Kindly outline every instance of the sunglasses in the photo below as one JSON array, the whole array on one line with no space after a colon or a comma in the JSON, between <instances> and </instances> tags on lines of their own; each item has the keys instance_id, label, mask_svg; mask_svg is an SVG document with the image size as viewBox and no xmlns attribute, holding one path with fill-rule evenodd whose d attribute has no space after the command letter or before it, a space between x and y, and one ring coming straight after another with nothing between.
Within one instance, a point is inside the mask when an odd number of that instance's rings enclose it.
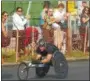
<instances>
[{"instance_id":1,"label":"sunglasses","mask_svg":"<svg viewBox=\"0 0 90 81\"><path fill-rule=\"evenodd\" d=\"M52 12L54 11L50 11L48 12Z\"/></svg>"},{"instance_id":2,"label":"sunglasses","mask_svg":"<svg viewBox=\"0 0 90 81\"><path fill-rule=\"evenodd\" d=\"M87 10L86 10L84 11L89 11Z\"/></svg>"},{"instance_id":3,"label":"sunglasses","mask_svg":"<svg viewBox=\"0 0 90 81\"><path fill-rule=\"evenodd\" d=\"M4 15L6 17L9 15Z\"/></svg>"},{"instance_id":4,"label":"sunglasses","mask_svg":"<svg viewBox=\"0 0 90 81\"><path fill-rule=\"evenodd\" d=\"M18 12L22 12L22 10L18 10Z\"/></svg>"}]
</instances>

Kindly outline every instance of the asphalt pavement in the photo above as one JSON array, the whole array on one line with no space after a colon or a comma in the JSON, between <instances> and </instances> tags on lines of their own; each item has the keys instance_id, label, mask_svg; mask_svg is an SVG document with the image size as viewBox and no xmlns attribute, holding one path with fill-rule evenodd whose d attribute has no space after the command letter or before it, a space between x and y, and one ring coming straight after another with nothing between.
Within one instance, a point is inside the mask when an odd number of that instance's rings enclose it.
<instances>
[{"instance_id":1,"label":"asphalt pavement","mask_svg":"<svg viewBox=\"0 0 90 81\"><path fill-rule=\"evenodd\" d=\"M64 80L89 80L89 61L77 61L75 62L68 62L69 68L68 74L67 78L63 79ZM2 77L1 75L2 80L18 80L17 73L17 69L18 65L13 65L15 66L2 66ZM35 74L35 69L33 68L32 67L29 71L29 75L28 80L63 80L58 78L57 78L55 74L54 69L55 68L51 67L47 75L43 78L37 78Z\"/></svg>"}]
</instances>

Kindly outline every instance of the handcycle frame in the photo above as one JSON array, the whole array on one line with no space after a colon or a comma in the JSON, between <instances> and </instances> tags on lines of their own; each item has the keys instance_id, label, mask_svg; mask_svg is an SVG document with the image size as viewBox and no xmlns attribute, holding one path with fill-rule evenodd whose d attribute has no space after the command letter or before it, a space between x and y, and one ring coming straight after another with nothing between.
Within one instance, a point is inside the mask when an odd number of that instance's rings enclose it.
<instances>
[{"instance_id":1,"label":"handcycle frame","mask_svg":"<svg viewBox=\"0 0 90 81\"><path fill-rule=\"evenodd\" d=\"M42 63L34 64L31 62L29 62L28 67L29 68L33 68L40 67L44 67L46 65Z\"/></svg>"},{"instance_id":2,"label":"handcycle frame","mask_svg":"<svg viewBox=\"0 0 90 81\"><path fill-rule=\"evenodd\" d=\"M51 60L51 63L50 64L44 64L44 63L32 63L32 61L24 61L24 62L22 62L19 64L19 67L18 67L18 74L17 75L18 75L18 77L20 80L26 80L28 76L28 72L30 68L35 68L36 69L36 74L38 77L44 77L48 73L50 66L53 66L54 67L55 72L57 74L58 77L62 79L65 78L67 75L68 74L68 65L66 60L65 57L63 56L63 54L61 54L59 51L56 51ZM26 72L26 76L25 73L23 75L25 75L25 77L23 79L21 78L22 76L20 73ZM43 71L43 73L40 74L40 71ZM21 66L24 65L23 70ZM20 73L19 73L20 70ZM21 69L20 68L21 67ZM57 71L57 70L59 70ZM59 53L60 53L60 54ZM22 69L22 70L21 70Z\"/></svg>"}]
</instances>

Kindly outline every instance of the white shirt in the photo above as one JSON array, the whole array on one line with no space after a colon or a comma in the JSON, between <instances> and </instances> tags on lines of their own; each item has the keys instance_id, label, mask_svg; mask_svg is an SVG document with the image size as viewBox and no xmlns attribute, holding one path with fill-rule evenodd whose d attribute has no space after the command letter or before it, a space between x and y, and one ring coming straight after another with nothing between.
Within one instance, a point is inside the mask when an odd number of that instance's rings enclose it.
<instances>
[{"instance_id":1,"label":"white shirt","mask_svg":"<svg viewBox=\"0 0 90 81\"><path fill-rule=\"evenodd\" d=\"M78 14L81 15L82 14L82 10L85 8L82 6L82 1L77 1L78 10Z\"/></svg>"},{"instance_id":2,"label":"white shirt","mask_svg":"<svg viewBox=\"0 0 90 81\"><path fill-rule=\"evenodd\" d=\"M59 11L60 10L55 10L53 14L54 18L58 21L62 21L60 22L64 21L65 10Z\"/></svg>"},{"instance_id":3,"label":"white shirt","mask_svg":"<svg viewBox=\"0 0 90 81\"><path fill-rule=\"evenodd\" d=\"M60 28L60 25L56 24L58 23L53 23L52 26L52 28L56 29Z\"/></svg>"},{"instance_id":4,"label":"white shirt","mask_svg":"<svg viewBox=\"0 0 90 81\"><path fill-rule=\"evenodd\" d=\"M12 17L13 19L13 30L18 30L16 29L20 30L24 30L25 26L24 28L25 25L25 23L26 25L28 21L26 21L28 20L23 17L25 16L20 16L16 13L14 13Z\"/></svg>"}]
</instances>

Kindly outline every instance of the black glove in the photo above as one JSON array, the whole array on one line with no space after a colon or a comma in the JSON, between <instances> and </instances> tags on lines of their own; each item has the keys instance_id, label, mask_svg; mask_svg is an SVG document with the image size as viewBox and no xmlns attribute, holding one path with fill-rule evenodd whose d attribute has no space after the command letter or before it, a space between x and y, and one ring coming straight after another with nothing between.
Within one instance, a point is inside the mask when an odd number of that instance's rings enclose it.
<instances>
[{"instance_id":1,"label":"black glove","mask_svg":"<svg viewBox=\"0 0 90 81\"><path fill-rule=\"evenodd\" d=\"M41 61L39 60L32 60L32 64L41 64Z\"/></svg>"}]
</instances>

